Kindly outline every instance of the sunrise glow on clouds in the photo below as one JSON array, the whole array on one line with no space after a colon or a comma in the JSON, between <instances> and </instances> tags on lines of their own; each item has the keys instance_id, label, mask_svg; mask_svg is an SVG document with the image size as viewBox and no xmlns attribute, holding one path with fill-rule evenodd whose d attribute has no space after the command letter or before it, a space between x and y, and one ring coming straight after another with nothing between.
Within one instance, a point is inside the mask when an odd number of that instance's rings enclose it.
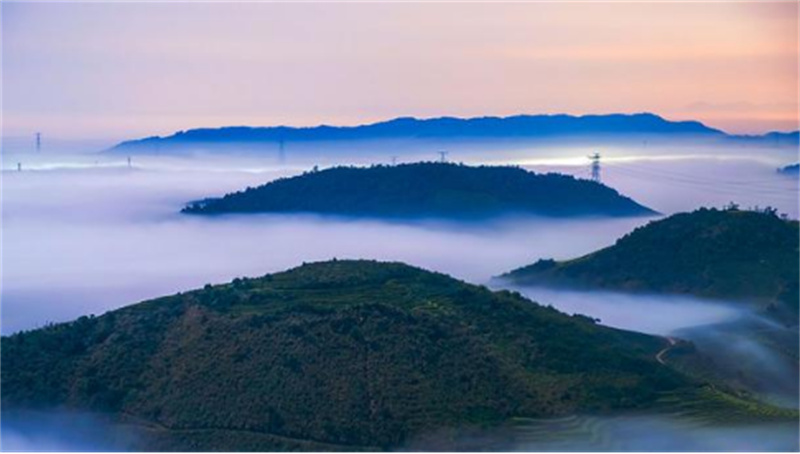
<instances>
[{"instance_id":1,"label":"sunrise glow on clouds","mask_svg":"<svg viewBox=\"0 0 800 454\"><path fill-rule=\"evenodd\" d=\"M126 137L168 133L180 129L237 124L274 125L354 124L402 116L468 116L558 113L654 112L671 119L696 119L730 132L749 133L797 129L798 63L797 2L631 3L599 2L561 3L231 3L2 3L3 99L4 128L7 135L27 135L40 129L58 137Z\"/></svg>"}]
</instances>

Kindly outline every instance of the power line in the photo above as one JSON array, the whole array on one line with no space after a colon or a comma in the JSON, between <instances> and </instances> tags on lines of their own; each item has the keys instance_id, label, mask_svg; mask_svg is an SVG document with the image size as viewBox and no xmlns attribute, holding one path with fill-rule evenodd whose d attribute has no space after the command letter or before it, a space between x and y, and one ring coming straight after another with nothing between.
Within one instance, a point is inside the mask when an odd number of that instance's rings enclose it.
<instances>
[{"instance_id":1,"label":"power line","mask_svg":"<svg viewBox=\"0 0 800 454\"><path fill-rule=\"evenodd\" d=\"M745 186L751 188L754 186L759 186L759 189L780 190L795 190L773 185L778 181L773 179L769 180L750 180L746 181L738 180L723 180L697 176L666 169L660 169L628 163L612 164L616 167L628 168L632 170L646 172L652 174L675 178L683 180L701 183L705 184L722 185Z\"/></svg>"},{"instance_id":2,"label":"power line","mask_svg":"<svg viewBox=\"0 0 800 454\"><path fill-rule=\"evenodd\" d=\"M790 193L797 194L796 191L791 190L783 191L773 191L761 189L753 189L745 190L745 188L737 187L734 188L722 186L709 182L684 180L662 175L658 175L614 166L612 170L627 176L651 182L655 179L660 179L680 183L686 185L692 185L701 188L705 191L726 195L745 196L764 195L783 200L797 200L797 197L791 196Z\"/></svg>"},{"instance_id":3,"label":"power line","mask_svg":"<svg viewBox=\"0 0 800 454\"><path fill-rule=\"evenodd\" d=\"M768 193L797 193L797 189L784 187L758 185L745 183L740 181L729 181L706 179L695 177L687 177L673 176L656 170L635 168L629 167L627 171L640 172L652 176L678 182L697 185L701 185L718 188L721 187L732 186L734 187L729 189L743 190L745 189L749 192L770 194ZM626 169L626 166L621 167Z\"/></svg>"}]
</instances>

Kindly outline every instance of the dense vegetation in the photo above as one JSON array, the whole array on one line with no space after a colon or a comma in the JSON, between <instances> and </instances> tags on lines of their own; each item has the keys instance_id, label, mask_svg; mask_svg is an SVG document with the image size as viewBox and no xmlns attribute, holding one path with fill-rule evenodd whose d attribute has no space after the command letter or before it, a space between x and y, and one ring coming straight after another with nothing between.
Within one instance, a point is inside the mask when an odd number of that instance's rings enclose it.
<instances>
[{"instance_id":1,"label":"dense vegetation","mask_svg":"<svg viewBox=\"0 0 800 454\"><path fill-rule=\"evenodd\" d=\"M753 301L765 304L770 310L788 313L786 320L796 324L798 309L798 222L780 218L773 210L747 211L733 207L724 209L701 209L694 212L674 215L639 228L621 238L612 246L577 259L561 262L546 259L501 276L517 284L537 284L574 285L633 291L681 293L707 297Z\"/></svg>"},{"instance_id":2,"label":"dense vegetation","mask_svg":"<svg viewBox=\"0 0 800 454\"><path fill-rule=\"evenodd\" d=\"M106 413L151 428L150 444L139 448L194 450L384 448L399 446L411 436L445 427L493 424L517 415L537 417L651 405L663 393L695 389L688 379L656 361L655 355L666 343L661 338L603 327L585 316L569 316L507 291L496 292L402 264L364 261L335 261L305 265L292 270L156 299L107 313L2 338L2 401L5 409L67 408Z\"/></svg>"},{"instance_id":3,"label":"dense vegetation","mask_svg":"<svg viewBox=\"0 0 800 454\"><path fill-rule=\"evenodd\" d=\"M272 212L307 212L356 216L476 218L523 213L550 216L603 215L612 216L645 215L653 212L602 184L558 174L538 174L514 167L475 167L443 163L419 163L394 166L375 166L367 168L341 167L307 173L297 177L281 179L262 186L230 194L220 198L191 204L184 209L185 213L204 214Z\"/></svg>"}]
</instances>

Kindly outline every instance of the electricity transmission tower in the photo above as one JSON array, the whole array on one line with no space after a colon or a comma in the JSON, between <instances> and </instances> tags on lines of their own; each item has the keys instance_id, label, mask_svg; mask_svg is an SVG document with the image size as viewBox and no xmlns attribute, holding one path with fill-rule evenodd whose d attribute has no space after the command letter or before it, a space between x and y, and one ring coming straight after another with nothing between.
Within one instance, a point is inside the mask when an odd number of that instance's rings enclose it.
<instances>
[{"instance_id":1,"label":"electricity transmission tower","mask_svg":"<svg viewBox=\"0 0 800 454\"><path fill-rule=\"evenodd\" d=\"M601 156L598 152L588 157L591 162L590 166L591 170L591 180L595 182L600 183L601 182L600 171L600 164Z\"/></svg>"},{"instance_id":2,"label":"electricity transmission tower","mask_svg":"<svg viewBox=\"0 0 800 454\"><path fill-rule=\"evenodd\" d=\"M36 151L39 152L41 151L41 133L39 132L38 131L35 135Z\"/></svg>"},{"instance_id":3,"label":"electricity transmission tower","mask_svg":"<svg viewBox=\"0 0 800 454\"><path fill-rule=\"evenodd\" d=\"M450 154L446 151L441 151L439 152L438 152L440 156L440 162L443 163L447 162L447 155Z\"/></svg>"}]
</instances>

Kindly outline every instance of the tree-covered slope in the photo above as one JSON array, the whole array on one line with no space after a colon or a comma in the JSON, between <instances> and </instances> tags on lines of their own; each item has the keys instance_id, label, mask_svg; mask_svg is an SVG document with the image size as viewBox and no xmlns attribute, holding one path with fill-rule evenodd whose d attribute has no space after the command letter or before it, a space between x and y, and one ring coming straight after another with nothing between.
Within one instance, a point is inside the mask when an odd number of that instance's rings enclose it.
<instances>
[{"instance_id":1,"label":"tree-covered slope","mask_svg":"<svg viewBox=\"0 0 800 454\"><path fill-rule=\"evenodd\" d=\"M277 180L262 186L191 204L184 209L184 213L205 214L274 212L307 212L356 216L476 218L522 213L549 216L568 216L591 215L619 216L648 215L654 212L602 184L558 174L538 174L514 167L475 167L443 163L417 163L394 166L375 166L367 168L341 167L306 173L299 176Z\"/></svg>"},{"instance_id":2,"label":"tree-covered slope","mask_svg":"<svg viewBox=\"0 0 800 454\"><path fill-rule=\"evenodd\" d=\"M748 211L732 209L701 209L694 212L674 215L639 228L621 238L612 246L582 257L562 262L543 260L506 274L501 277L519 285L539 284L570 285L647 292L664 292L760 302L775 310L787 310L796 316L798 309L798 222L780 218L772 211Z\"/></svg>"},{"instance_id":3,"label":"tree-covered slope","mask_svg":"<svg viewBox=\"0 0 800 454\"><path fill-rule=\"evenodd\" d=\"M336 261L312 264L255 279L236 279L231 283L152 300L96 316L2 338L2 399L4 410L62 408L105 413L153 429L152 444L143 448L194 450L381 448L396 447L413 436L447 427L495 423L514 416L549 416L573 412L649 406L664 392L687 389L689 381L654 358L665 345L664 339L600 326L585 316L569 316L506 291L495 292L402 264L365 261Z\"/></svg>"}]
</instances>

